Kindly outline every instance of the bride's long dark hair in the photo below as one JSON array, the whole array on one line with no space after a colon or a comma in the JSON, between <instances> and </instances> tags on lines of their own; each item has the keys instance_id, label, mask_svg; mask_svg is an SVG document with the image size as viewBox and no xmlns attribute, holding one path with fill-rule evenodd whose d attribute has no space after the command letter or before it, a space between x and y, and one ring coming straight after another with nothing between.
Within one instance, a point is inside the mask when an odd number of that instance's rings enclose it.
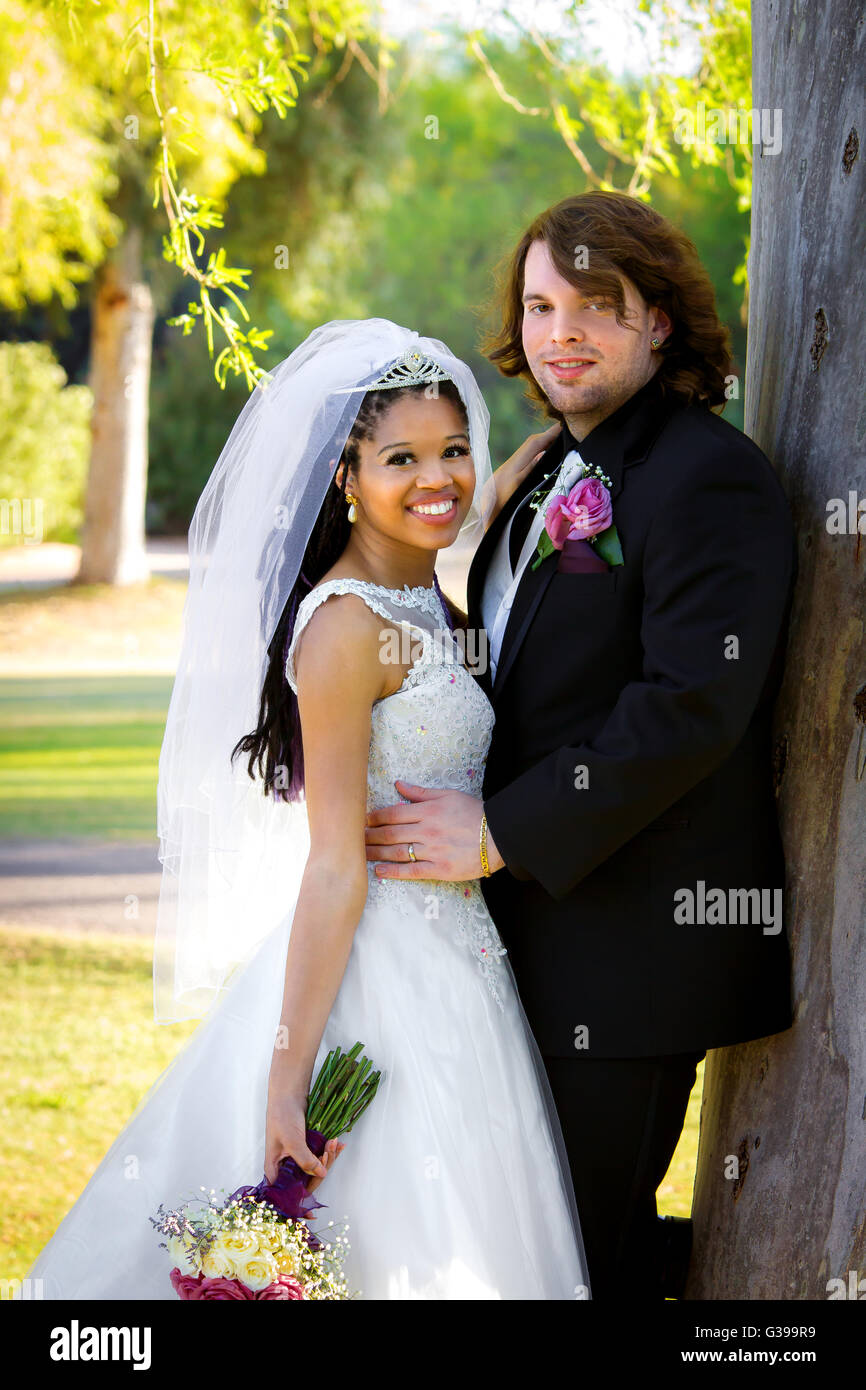
<instances>
[{"instance_id":1,"label":"bride's long dark hair","mask_svg":"<svg viewBox=\"0 0 866 1390\"><path fill-rule=\"evenodd\" d=\"M301 800L304 784L303 750L297 697L285 677L285 663L301 601L341 557L352 533L345 496L349 469L357 471L360 461L360 443L373 435L377 423L397 399L425 391L424 385L367 392L339 460L345 465L338 485L335 472L306 547L300 570L267 649L269 659L261 694L257 727L239 740L231 752L231 762L241 753L248 754L247 770L251 779L262 778L264 794L288 801ZM438 383L438 394L455 404L468 429L468 415L456 384L449 380ZM439 591L455 628L465 625L466 615Z\"/></svg>"}]
</instances>

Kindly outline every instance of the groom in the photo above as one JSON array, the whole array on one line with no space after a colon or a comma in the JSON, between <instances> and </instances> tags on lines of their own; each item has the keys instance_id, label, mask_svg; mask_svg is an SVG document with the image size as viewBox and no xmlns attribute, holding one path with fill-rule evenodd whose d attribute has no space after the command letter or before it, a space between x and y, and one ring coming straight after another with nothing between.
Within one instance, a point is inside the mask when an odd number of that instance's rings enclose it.
<instances>
[{"instance_id":1,"label":"groom","mask_svg":"<svg viewBox=\"0 0 866 1390\"><path fill-rule=\"evenodd\" d=\"M488 354L506 376L520 376L562 432L519 484L481 540L468 577L468 626L487 629L491 668L480 677L497 715L483 783L483 806L467 794L395 784L408 800L368 816L368 855L387 876L460 881L481 875L479 839L485 828L489 876L481 877L484 896L510 957L526 1013L544 1058L567 1147L594 1299L658 1299L681 1294L688 1262L691 1223L657 1218L655 1194L679 1139L697 1066L707 1050L779 1032L792 1024L788 948L781 913L784 868L771 773L771 715L780 680L797 552L787 501L768 459L747 437L717 415L732 376L726 331L717 318L711 284L690 240L651 208L623 194L590 191L542 212L519 241L502 291L502 326ZM567 492L580 478L580 464L593 471L536 566L544 515L528 504L560 481ZM594 523L609 531L604 542L586 539Z\"/></svg>"}]
</instances>

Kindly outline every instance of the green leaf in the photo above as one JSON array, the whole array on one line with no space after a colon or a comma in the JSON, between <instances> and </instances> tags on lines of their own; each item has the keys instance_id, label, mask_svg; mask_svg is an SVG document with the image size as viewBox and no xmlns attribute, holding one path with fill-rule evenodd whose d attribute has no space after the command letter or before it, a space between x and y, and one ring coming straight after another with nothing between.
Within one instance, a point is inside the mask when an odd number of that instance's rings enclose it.
<instances>
[{"instance_id":1,"label":"green leaf","mask_svg":"<svg viewBox=\"0 0 866 1390\"><path fill-rule=\"evenodd\" d=\"M620 542L616 526L612 525L596 536L594 548L611 566L622 565L624 561Z\"/></svg>"},{"instance_id":2,"label":"green leaf","mask_svg":"<svg viewBox=\"0 0 866 1390\"><path fill-rule=\"evenodd\" d=\"M541 535L538 547L538 553L531 567L534 571L546 557L556 550L548 532L544 530Z\"/></svg>"}]
</instances>

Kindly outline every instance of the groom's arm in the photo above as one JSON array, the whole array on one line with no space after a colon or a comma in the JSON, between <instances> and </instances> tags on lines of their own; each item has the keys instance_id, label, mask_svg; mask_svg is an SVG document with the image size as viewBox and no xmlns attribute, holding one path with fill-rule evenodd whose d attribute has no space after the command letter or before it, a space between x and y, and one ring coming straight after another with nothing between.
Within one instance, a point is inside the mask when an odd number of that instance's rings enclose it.
<instances>
[{"instance_id":1,"label":"groom's arm","mask_svg":"<svg viewBox=\"0 0 866 1390\"><path fill-rule=\"evenodd\" d=\"M591 741L555 750L484 803L489 830L508 870L521 879L536 879L555 900L566 896L583 878L724 761L741 741L761 694L785 614L794 562L793 529L786 499L768 467L746 452L702 459L700 479L664 498L651 524L644 551L644 605L640 633L644 654L642 679L626 684L602 729ZM725 655L731 638L738 639L738 656ZM583 788L575 769L586 768Z\"/></svg>"}]
</instances>

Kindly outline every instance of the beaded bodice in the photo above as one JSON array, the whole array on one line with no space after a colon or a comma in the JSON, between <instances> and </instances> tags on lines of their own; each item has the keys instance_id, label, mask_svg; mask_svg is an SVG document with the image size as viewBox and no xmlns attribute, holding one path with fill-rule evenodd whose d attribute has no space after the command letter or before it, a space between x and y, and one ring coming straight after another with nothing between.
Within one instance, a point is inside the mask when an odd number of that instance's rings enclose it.
<instances>
[{"instance_id":1,"label":"beaded bodice","mask_svg":"<svg viewBox=\"0 0 866 1390\"><path fill-rule=\"evenodd\" d=\"M479 798L494 720L491 703L463 662L461 648L451 634L444 607L435 588L422 586L393 590L362 580L348 577L324 581L301 600L286 663L286 677L295 692L294 652L301 633L318 607L332 595L354 593L387 622L380 635L381 659L412 665L397 692L376 701L372 707L367 786L367 811L404 800L393 785L396 779L431 788L454 788ZM456 909L462 935L480 964L496 999L497 963L504 950L489 916L477 879L458 883L377 878L373 861L368 862L369 902L389 902L405 911L420 904L428 916L436 917L446 902Z\"/></svg>"}]
</instances>

